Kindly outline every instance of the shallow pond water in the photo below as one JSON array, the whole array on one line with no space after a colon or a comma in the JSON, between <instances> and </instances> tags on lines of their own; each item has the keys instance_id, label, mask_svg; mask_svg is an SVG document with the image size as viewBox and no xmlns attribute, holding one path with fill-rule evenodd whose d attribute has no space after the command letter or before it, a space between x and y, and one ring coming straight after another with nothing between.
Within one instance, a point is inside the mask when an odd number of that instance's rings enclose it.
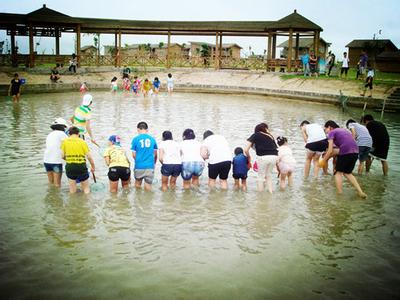
<instances>
[{"instance_id":1,"label":"shallow pond water","mask_svg":"<svg viewBox=\"0 0 400 300\"><path fill-rule=\"evenodd\" d=\"M336 196L332 176L306 180L302 178L305 150L298 126L303 119L322 123L331 118L343 126L348 117L360 116L360 111L354 110L343 113L334 106L254 96L174 93L171 97L162 94L155 98L133 98L122 93L114 96L107 92L93 92L94 100L92 128L97 141L105 147L108 135L119 134L122 138L122 145L128 150L137 122L148 121L150 131L159 141L163 130L171 130L177 140L181 140L182 131L189 126L200 137L207 128L224 135L232 148L245 145L256 124L263 121L268 123L274 135L285 135L288 139L298 163L293 187L283 192L277 191L272 195L256 192L256 173L250 172L248 193L232 191L233 179L229 179L230 189L226 191L208 191L206 171L202 176L200 190L182 191L180 178L177 191L164 193L160 191L160 164L157 169L153 193L132 190L112 195L108 193L107 169L99 152L91 145L98 179L106 187L86 196L81 194L69 195L64 174L61 191L48 186L42 161L45 139L54 117L70 117L82 96L78 93L24 95L21 102L15 105L5 100L0 101L0 171L0 298L163 299L239 299L387 298L394 298L400 293L400 210L398 196L400 192L400 121L398 115L386 115L384 120L391 136L390 175L384 179L379 165L374 163L371 173L358 179L369 196L366 200L359 199L349 185L345 183L343 196Z\"/></svg>"}]
</instances>

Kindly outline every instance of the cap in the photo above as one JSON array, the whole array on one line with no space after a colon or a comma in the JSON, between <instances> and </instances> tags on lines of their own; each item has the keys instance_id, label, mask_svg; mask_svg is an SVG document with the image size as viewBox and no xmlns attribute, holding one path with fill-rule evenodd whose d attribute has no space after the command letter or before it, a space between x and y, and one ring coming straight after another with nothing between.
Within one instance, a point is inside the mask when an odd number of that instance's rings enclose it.
<instances>
[{"instance_id":1,"label":"cap","mask_svg":"<svg viewBox=\"0 0 400 300\"><path fill-rule=\"evenodd\" d=\"M62 118L56 118L53 123L52 125L62 125L66 127L68 127L68 125L66 121Z\"/></svg>"},{"instance_id":2,"label":"cap","mask_svg":"<svg viewBox=\"0 0 400 300\"><path fill-rule=\"evenodd\" d=\"M111 135L108 140L113 144L116 145L120 146L120 137L117 135Z\"/></svg>"},{"instance_id":3,"label":"cap","mask_svg":"<svg viewBox=\"0 0 400 300\"><path fill-rule=\"evenodd\" d=\"M86 96L85 94L82 101L82 105L89 106L92 102L93 98L90 94L86 94Z\"/></svg>"}]
</instances>

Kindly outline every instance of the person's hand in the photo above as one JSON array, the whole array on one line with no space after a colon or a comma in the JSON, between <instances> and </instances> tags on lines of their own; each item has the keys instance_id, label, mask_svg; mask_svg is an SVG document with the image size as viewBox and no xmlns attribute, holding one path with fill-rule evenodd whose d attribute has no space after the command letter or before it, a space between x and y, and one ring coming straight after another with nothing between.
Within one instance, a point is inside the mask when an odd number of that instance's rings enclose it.
<instances>
[{"instance_id":1,"label":"person's hand","mask_svg":"<svg viewBox=\"0 0 400 300\"><path fill-rule=\"evenodd\" d=\"M95 171L95 166L93 165L92 164L90 169L93 174Z\"/></svg>"}]
</instances>

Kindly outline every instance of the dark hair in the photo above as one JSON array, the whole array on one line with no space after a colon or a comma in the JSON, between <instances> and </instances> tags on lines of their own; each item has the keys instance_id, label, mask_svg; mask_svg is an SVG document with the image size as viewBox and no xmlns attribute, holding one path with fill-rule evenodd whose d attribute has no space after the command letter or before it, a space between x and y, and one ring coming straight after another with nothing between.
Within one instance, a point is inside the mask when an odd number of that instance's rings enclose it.
<instances>
[{"instance_id":1,"label":"dark hair","mask_svg":"<svg viewBox=\"0 0 400 300\"><path fill-rule=\"evenodd\" d=\"M147 130L148 128L148 127L147 123L142 121L143 122L139 122L137 125L137 129L143 130Z\"/></svg>"},{"instance_id":2,"label":"dark hair","mask_svg":"<svg viewBox=\"0 0 400 300\"><path fill-rule=\"evenodd\" d=\"M168 77L171 78L172 76L172 74L170 73L168 73Z\"/></svg>"},{"instance_id":3,"label":"dark hair","mask_svg":"<svg viewBox=\"0 0 400 300\"><path fill-rule=\"evenodd\" d=\"M265 123L260 123L257 125L256 126L254 130L254 133L261 132L265 132L265 134L268 130L268 125Z\"/></svg>"},{"instance_id":4,"label":"dark hair","mask_svg":"<svg viewBox=\"0 0 400 300\"><path fill-rule=\"evenodd\" d=\"M155 81L159 81L158 77L155 77L154 79Z\"/></svg>"},{"instance_id":5,"label":"dark hair","mask_svg":"<svg viewBox=\"0 0 400 300\"><path fill-rule=\"evenodd\" d=\"M285 144L286 142L287 144L287 138L282 136L278 136L277 138L277 142L279 146L281 146Z\"/></svg>"},{"instance_id":6,"label":"dark hair","mask_svg":"<svg viewBox=\"0 0 400 300\"><path fill-rule=\"evenodd\" d=\"M172 140L173 139L171 131L164 131L162 134L163 141L170 140Z\"/></svg>"},{"instance_id":7,"label":"dark hair","mask_svg":"<svg viewBox=\"0 0 400 300\"><path fill-rule=\"evenodd\" d=\"M76 58L76 54L74 53L72 53L72 58Z\"/></svg>"},{"instance_id":8,"label":"dark hair","mask_svg":"<svg viewBox=\"0 0 400 300\"><path fill-rule=\"evenodd\" d=\"M58 63L57 62L56 67L60 67L60 64Z\"/></svg>"},{"instance_id":9,"label":"dark hair","mask_svg":"<svg viewBox=\"0 0 400 300\"><path fill-rule=\"evenodd\" d=\"M234 151L235 156L236 155L243 154L243 149L240 147L236 147Z\"/></svg>"},{"instance_id":10,"label":"dark hair","mask_svg":"<svg viewBox=\"0 0 400 300\"><path fill-rule=\"evenodd\" d=\"M79 135L79 129L77 127L73 126L68 129L68 133L69 135L73 135L74 134Z\"/></svg>"},{"instance_id":11,"label":"dark hair","mask_svg":"<svg viewBox=\"0 0 400 300\"><path fill-rule=\"evenodd\" d=\"M15 72L14 77L18 77L19 76L17 72L16 74Z\"/></svg>"},{"instance_id":12,"label":"dark hair","mask_svg":"<svg viewBox=\"0 0 400 300\"><path fill-rule=\"evenodd\" d=\"M206 130L203 134L203 140L204 140L208 137L214 134L211 130Z\"/></svg>"},{"instance_id":13,"label":"dark hair","mask_svg":"<svg viewBox=\"0 0 400 300\"><path fill-rule=\"evenodd\" d=\"M356 121L352 119L349 119L348 121L347 119L346 126L348 129L348 125L351 123L356 123Z\"/></svg>"},{"instance_id":14,"label":"dark hair","mask_svg":"<svg viewBox=\"0 0 400 300\"><path fill-rule=\"evenodd\" d=\"M114 76L111 81L112 82L116 81L117 79L118 78Z\"/></svg>"},{"instance_id":15,"label":"dark hair","mask_svg":"<svg viewBox=\"0 0 400 300\"><path fill-rule=\"evenodd\" d=\"M302 126L310 124L310 122L306 120L303 120L300 125L301 128Z\"/></svg>"},{"instance_id":16,"label":"dark hair","mask_svg":"<svg viewBox=\"0 0 400 300\"><path fill-rule=\"evenodd\" d=\"M189 128L187 129L185 129L182 135L183 140L190 140L195 139L195 135L193 130Z\"/></svg>"},{"instance_id":17,"label":"dark hair","mask_svg":"<svg viewBox=\"0 0 400 300\"><path fill-rule=\"evenodd\" d=\"M149 81L147 77L145 80L145 82L148 82Z\"/></svg>"},{"instance_id":18,"label":"dark hair","mask_svg":"<svg viewBox=\"0 0 400 300\"><path fill-rule=\"evenodd\" d=\"M374 119L372 115L368 114L364 116L362 120L363 120L363 122L369 121L373 121Z\"/></svg>"},{"instance_id":19,"label":"dark hair","mask_svg":"<svg viewBox=\"0 0 400 300\"><path fill-rule=\"evenodd\" d=\"M324 127L326 128L330 127L335 128L339 128L340 126L335 122L331 120L329 120L325 123Z\"/></svg>"},{"instance_id":20,"label":"dark hair","mask_svg":"<svg viewBox=\"0 0 400 300\"><path fill-rule=\"evenodd\" d=\"M139 77L136 75L132 78L137 79Z\"/></svg>"},{"instance_id":21,"label":"dark hair","mask_svg":"<svg viewBox=\"0 0 400 300\"><path fill-rule=\"evenodd\" d=\"M60 124L53 124L49 127L53 130L63 131L64 132L67 127L67 126Z\"/></svg>"}]
</instances>

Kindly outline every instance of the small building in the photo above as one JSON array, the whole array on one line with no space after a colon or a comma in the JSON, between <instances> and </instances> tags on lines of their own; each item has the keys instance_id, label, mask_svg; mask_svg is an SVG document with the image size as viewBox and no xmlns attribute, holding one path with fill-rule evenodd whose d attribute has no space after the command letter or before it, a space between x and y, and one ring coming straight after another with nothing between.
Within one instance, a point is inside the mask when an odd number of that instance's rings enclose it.
<instances>
[{"instance_id":1,"label":"small building","mask_svg":"<svg viewBox=\"0 0 400 300\"><path fill-rule=\"evenodd\" d=\"M81 48L81 54L85 56L92 57L96 56L97 54L97 48L92 45L88 45Z\"/></svg>"},{"instance_id":2,"label":"small building","mask_svg":"<svg viewBox=\"0 0 400 300\"><path fill-rule=\"evenodd\" d=\"M305 52L310 53L310 51L314 49L314 39L312 38L299 38L299 42L298 57L295 57L295 47L293 47L292 52L292 57L296 59L300 59L300 56L305 53ZM331 44L331 43L325 41L324 39L320 38L319 41L319 47L317 55L317 57L321 57L325 58L327 56L328 50ZM287 58L288 50L288 40L287 40L276 47L280 48L284 48L281 51L281 57L283 58ZM293 42L295 46L295 38Z\"/></svg>"},{"instance_id":3,"label":"small building","mask_svg":"<svg viewBox=\"0 0 400 300\"><path fill-rule=\"evenodd\" d=\"M376 39L364 39L360 40L356 39L345 46L349 49L348 54L350 62L350 67L354 67L356 66L363 51L365 51L368 56L370 63L374 63L382 52L383 53L386 52L385 56L388 57L389 53L397 52L398 48L388 39L384 39L380 40Z\"/></svg>"},{"instance_id":4,"label":"small building","mask_svg":"<svg viewBox=\"0 0 400 300\"><path fill-rule=\"evenodd\" d=\"M382 72L387 72L400 73L400 51L395 51L397 52L383 52L377 56L376 61L376 69Z\"/></svg>"},{"instance_id":5,"label":"small building","mask_svg":"<svg viewBox=\"0 0 400 300\"><path fill-rule=\"evenodd\" d=\"M205 45L209 47L209 57L215 57L216 51L216 45L211 43L201 42L192 42L194 41L190 42L190 46L189 55L192 57L200 57L203 45ZM234 43L232 44L226 44L222 43L222 52L221 57L224 58L229 58L240 59L240 52L242 48L238 45Z\"/></svg>"}]
</instances>

